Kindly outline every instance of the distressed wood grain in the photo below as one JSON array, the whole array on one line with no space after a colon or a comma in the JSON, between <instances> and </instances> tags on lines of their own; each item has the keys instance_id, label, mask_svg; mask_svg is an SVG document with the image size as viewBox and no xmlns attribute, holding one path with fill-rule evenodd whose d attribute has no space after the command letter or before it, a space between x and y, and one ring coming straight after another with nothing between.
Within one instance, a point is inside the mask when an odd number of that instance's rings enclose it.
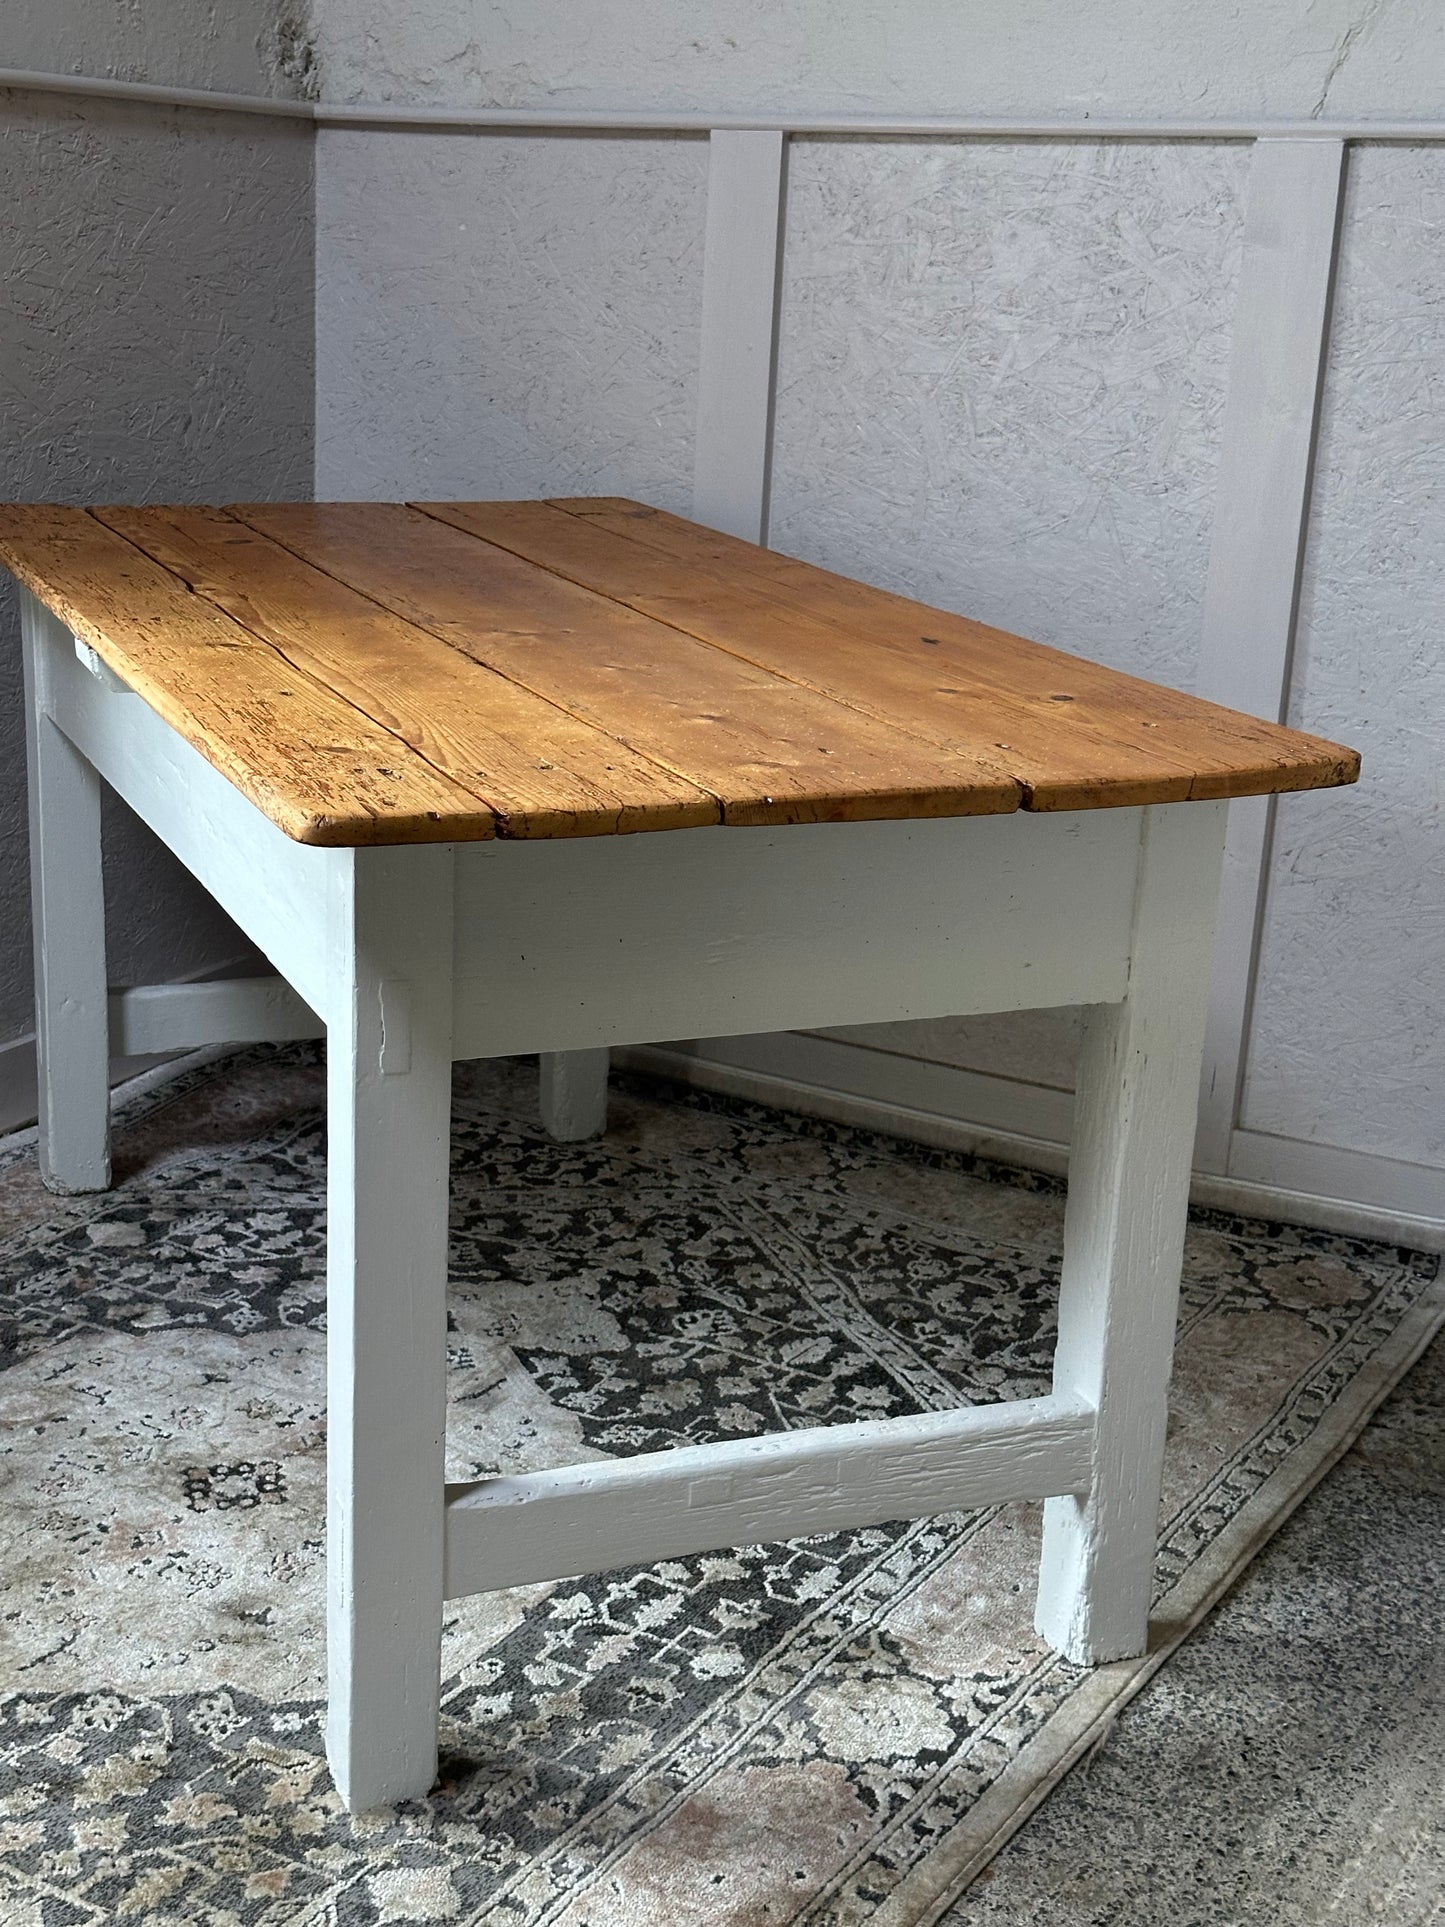
<instances>
[{"instance_id":1,"label":"distressed wood grain","mask_svg":"<svg viewBox=\"0 0 1445 1927\"><path fill-rule=\"evenodd\" d=\"M488 537L739 653L919 731L929 740L990 755L1023 785L1027 809L1057 809L1202 799L1330 786L1355 780L1360 762L1355 752L858 582L635 502L583 499L550 503L582 528L559 526L533 504L426 505ZM637 555L611 537L656 553Z\"/></svg>"},{"instance_id":2,"label":"distressed wood grain","mask_svg":"<svg viewBox=\"0 0 1445 1927\"><path fill-rule=\"evenodd\" d=\"M334 845L564 838L639 830L910 819L1129 806L1320 787L1354 780L1359 760L1351 750L1215 706L789 559L632 502L253 504L230 509L18 507L0 510L0 556L105 665L295 841Z\"/></svg>"},{"instance_id":3,"label":"distressed wood grain","mask_svg":"<svg viewBox=\"0 0 1445 1927\"><path fill-rule=\"evenodd\" d=\"M181 580L81 509L40 506L0 506L0 560L152 708L291 838L321 844L471 840L495 834L493 814L479 799L425 762L335 692L190 591Z\"/></svg>"},{"instance_id":4,"label":"distressed wood grain","mask_svg":"<svg viewBox=\"0 0 1445 1927\"><path fill-rule=\"evenodd\" d=\"M523 837L569 836L695 826L719 820L715 797L627 748L619 741L456 650L438 648L434 638L220 510L205 508L106 508L96 516L286 658L320 680L449 779L462 784L496 816L500 833Z\"/></svg>"},{"instance_id":5,"label":"distressed wood grain","mask_svg":"<svg viewBox=\"0 0 1445 1927\"><path fill-rule=\"evenodd\" d=\"M238 508L241 518L465 654L490 665L719 796L727 824L763 824L998 813L1017 807L1018 787L1002 772L961 753L941 752L881 719L863 718L851 707L651 619L432 517L386 504L305 504Z\"/></svg>"}]
</instances>

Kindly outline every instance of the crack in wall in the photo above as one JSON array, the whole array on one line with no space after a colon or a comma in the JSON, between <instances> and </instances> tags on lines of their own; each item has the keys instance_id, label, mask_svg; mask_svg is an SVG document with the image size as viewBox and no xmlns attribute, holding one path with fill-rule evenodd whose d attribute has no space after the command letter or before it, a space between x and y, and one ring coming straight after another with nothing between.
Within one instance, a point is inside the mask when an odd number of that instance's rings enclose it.
<instances>
[{"instance_id":1,"label":"crack in wall","mask_svg":"<svg viewBox=\"0 0 1445 1927\"><path fill-rule=\"evenodd\" d=\"M1309 113L1309 118L1318 120L1323 114L1335 84L1360 42L1374 25L1383 8L1385 0L1368 0L1362 15L1347 28L1331 59L1319 94Z\"/></svg>"}]
</instances>

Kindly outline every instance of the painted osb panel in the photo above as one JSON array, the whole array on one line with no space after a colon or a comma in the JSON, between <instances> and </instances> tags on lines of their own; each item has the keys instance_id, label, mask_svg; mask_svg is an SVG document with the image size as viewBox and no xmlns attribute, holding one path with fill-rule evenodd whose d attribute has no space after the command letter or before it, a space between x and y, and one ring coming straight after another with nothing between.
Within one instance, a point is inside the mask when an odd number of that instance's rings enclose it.
<instances>
[{"instance_id":1,"label":"painted osb panel","mask_svg":"<svg viewBox=\"0 0 1445 1927\"><path fill-rule=\"evenodd\" d=\"M313 466L311 134L293 123L0 92L0 499L86 501L217 500L309 494ZM108 797L106 817L111 979L118 984L176 977L232 959L247 948L239 933L188 874L116 799ZM32 1020L24 762L18 623L10 578L0 575L0 1039L28 1031Z\"/></svg>"},{"instance_id":2,"label":"painted osb panel","mask_svg":"<svg viewBox=\"0 0 1445 1927\"><path fill-rule=\"evenodd\" d=\"M1235 147L799 142L792 157L772 532L774 543L1109 663L1187 686L1194 674L1247 158Z\"/></svg>"},{"instance_id":3,"label":"painted osb panel","mask_svg":"<svg viewBox=\"0 0 1445 1927\"><path fill-rule=\"evenodd\" d=\"M705 141L410 137L326 132L318 142L318 491L324 496L524 496L549 493L630 493L675 509L688 507L699 329L707 154Z\"/></svg>"},{"instance_id":4,"label":"painted osb panel","mask_svg":"<svg viewBox=\"0 0 1445 1927\"><path fill-rule=\"evenodd\" d=\"M1239 255L1248 150L1229 146L861 143L797 142L792 153L772 527L775 546L1131 671L1189 688L1195 671L1220 422ZM1069 1088L1076 1044L1073 1021L1056 1017L892 1027L889 1049Z\"/></svg>"},{"instance_id":5,"label":"painted osb panel","mask_svg":"<svg viewBox=\"0 0 1445 1927\"><path fill-rule=\"evenodd\" d=\"M1356 790L1284 799L1279 811L1243 1107L1247 1127L1426 1164L1445 1162L1445 833L1442 827L1442 734L1445 711L1445 298L1445 151L1383 147L1356 149L1351 161L1296 651L1292 721L1361 748L1364 774Z\"/></svg>"}]
</instances>

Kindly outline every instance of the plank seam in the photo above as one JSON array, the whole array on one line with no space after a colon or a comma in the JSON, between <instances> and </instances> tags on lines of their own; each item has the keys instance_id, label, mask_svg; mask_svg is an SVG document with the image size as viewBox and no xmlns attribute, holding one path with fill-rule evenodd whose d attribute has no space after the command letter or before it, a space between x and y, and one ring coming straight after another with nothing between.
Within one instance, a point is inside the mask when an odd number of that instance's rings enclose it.
<instances>
[{"instance_id":1,"label":"plank seam","mask_svg":"<svg viewBox=\"0 0 1445 1927\"><path fill-rule=\"evenodd\" d=\"M325 841L300 833L322 827L335 820L319 812L307 812L274 788L269 780L228 752L221 761L212 753L216 745L208 741L205 748L169 717L163 708L109 661L105 650L117 647L91 619L83 617L78 610L55 610L56 592L48 585L40 571L14 549L0 541L0 558L13 575L73 632L86 628L93 634L95 651L113 672L188 744L293 840L325 848ZM318 678L296 665L279 650L203 597L194 597L218 620L252 645L285 662L288 671L372 727L392 735ZM189 585L88 509L83 512L113 539L134 551L149 564L162 570L181 592L195 596ZM163 699L165 695L152 671L127 663L128 677L138 677ZM367 800L358 797L354 805L357 815L378 824L386 821ZM464 786L418 757L431 773L439 775L469 801L478 800ZM440 821L438 811L424 809L413 814ZM490 806L482 805L490 817ZM401 744L411 754L410 745Z\"/></svg>"},{"instance_id":2,"label":"plank seam","mask_svg":"<svg viewBox=\"0 0 1445 1927\"><path fill-rule=\"evenodd\" d=\"M501 532L482 538L438 511L440 506L414 502L407 505L449 527L456 528L494 546L637 615L660 624L761 671L889 727L910 741L970 756L983 775L1014 786L1021 800L1015 807L1046 814L1055 806L1046 805L1037 811L1038 786L1008 771L983 761L975 752L965 751L920 733L915 725L889 711L872 707L855 697L844 695L809 678L758 660L741 648L687 627L678 619L659 615L606 589L594 587L555 562L542 561L510 543ZM1237 789L1244 771L1219 771L1212 775L1198 772L1186 761L1178 761L1132 732L1119 731L1119 746L1146 752L1157 759L1162 769L1158 779L1114 779L1107 804L1071 804L1066 807L1128 807L1150 802L1203 801L1238 794L1268 794L1274 792ZM1347 751L1345 757L1316 772L1310 783L1291 782L1290 789L1326 788L1353 780L1358 771L1358 757ZM703 564L696 564L660 543L649 542L645 536L608 527L607 533L621 544L633 543L726 583L728 578ZM795 613L807 613L802 605L772 584L747 582L740 591L764 604ZM543 505L585 525L590 520L584 512L570 508L564 499L547 499ZM1088 660L1039 644L1029 645L1060 657L1060 674ZM867 640L865 629L841 620L834 625L840 633ZM1222 719L1233 720L1236 713L1195 697L1204 708L1216 711ZM1123 672L1109 672L1117 678L1145 689L1152 687L1144 679L1126 676ZM1175 780L1178 794L1159 795L1160 786ZM1148 791L1148 795L1131 795L1125 787L1126 781ZM924 616L941 612L918 605ZM1254 766L1263 773L1262 761Z\"/></svg>"},{"instance_id":3,"label":"plank seam","mask_svg":"<svg viewBox=\"0 0 1445 1927\"><path fill-rule=\"evenodd\" d=\"M1187 790L1178 798L1157 800L1217 800L1217 791L1213 794L1197 787L1214 780L1195 771L1187 761L1175 762L1152 743L1142 740L1136 732L1128 734L1121 732L1118 738L1122 746L1148 752L1181 776L1188 776L1190 780ZM803 605L778 584L764 580L760 582L748 581L741 592L782 609L807 612ZM683 561L688 559L663 543L650 540L642 531L613 529L609 524L608 533L620 542L633 544L673 560ZM859 709L861 713L869 715L882 714L829 690L825 690L799 676L793 677L780 670L773 670L777 674ZM1090 662L1089 658L1075 657L1065 651L1055 650L1049 645L1035 643L1027 638L1017 638L1035 649L1044 650L1061 658L1061 673L1067 673L1070 666L1077 662ZM768 667L757 663L754 658L731 645L689 630L684 633L693 634L697 640L706 641L723 652L734 655L759 667ZM585 525L590 519L584 511L572 508L565 499L549 498L546 505ZM1319 783L1314 787L1330 787L1344 779L1342 773L1351 767L1347 760L1333 766L1328 780ZM1154 686L1147 679L1131 676L1126 671L1109 672L1120 680L1146 688ZM1196 697L1195 701L1224 715L1235 716L1249 713L1232 711L1206 698ZM727 578L716 569L704 564L694 564L689 561L688 566L705 573L719 582L727 583ZM860 639L866 639L866 630L841 621L836 624L840 632L851 634ZM819 572L849 586L858 586L847 578L838 577L831 571L824 570ZM913 604L924 614L949 613L929 609L927 605ZM1032 794L1034 786L1013 777L1027 793ZM893 720L899 729L909 733L907 724L885 716L885 720ZM609 599L621 601L621 606L632 608L636 606L611 595ZM1359 758L1354 756L1354 764L1357 774ZM901 600L913 603L913 598L905 597ZM959 620L972 621L972 618L958 617ZM925 737L917 739L928 742L933 740ZM1260 795L1272 792L1252 792ZM675 622L669 626L682 627ZM784 560L796 560L785 556ZM815 565L801 564L810 568ZM608 594L599 590L594 593ZM1101 668L1105 665L1091 665ZM554 569L554 573L563 573Z\"/></svg>"},{"instance_id":4,"label":"plank seam","mask_svg":"<svg viewBox=\"0 0 1445 1927\"><path fill-rule=\"evenodd\" d=\"M258 529L233 505L225 505L222 511L242 526L256 534L395 618L406 622L431 641L438 642L458 655L540 701L606 740L627 749L657 769L690 785L717 806L719 823L724 820L726 806L722 797L695 777L672 767L651 751L641 749L572 709L552 695L540 690L499 666L469 656L448 637L437 630L397 615L390 605L266 531ZM500 823L504 818L503 813L488 805ZM498 834L512 840L528 840L515 838L500 830ZM410 509L417 505L405 504Z\"/></svg>"},{"instance_id":5,"label":"plank seam","mask_svg":"<svg viewBox=\"0 0 1445 1927\"><path fill-rule=\"evenodd\" d=\"M620 598L576 579L561 569L537 560L499 538L484 537L437 512L437 506L408 501L404 506L437 524L482 545L509 554L537 569L639 619L683 638L691 645L702 646L733 662L741 661L785 687L800 688L850 715L865 715L870 721L880 723L912 745L921 743L932 749L943 747L915 733L906 724L885 713L869 711L843 697L743 655L707 637L696 634L676 622L635 607ZM644 751L621 736L615 740L701 788L697 778L675 770L653 749ZM1000 784L1010 784L1021 794L1023 785L1007 772L981 763L977 765L980 776ZM728 805L722 801L723 819L726 823ZM984 812L990 814L1009 814L1010 810ZM430 630L452 646L448 638Z\"/></svg>"}]
</instances>

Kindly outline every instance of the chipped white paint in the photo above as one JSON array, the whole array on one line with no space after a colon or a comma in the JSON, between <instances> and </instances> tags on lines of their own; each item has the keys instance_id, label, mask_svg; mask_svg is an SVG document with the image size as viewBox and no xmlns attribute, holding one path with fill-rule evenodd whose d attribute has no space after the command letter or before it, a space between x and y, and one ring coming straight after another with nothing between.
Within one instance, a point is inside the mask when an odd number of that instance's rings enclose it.
<instances>
[{"instance_id":1,"label":"chipped white paint","mask_svg":"<svg viewBox=\"0 0 1445 1927\"><path fill-rule=\"evenodd\" d=\"M122 694L130 693L129 687L89 644L76 635L73 639L77 659L82 665L103 687L112 692Z\"/></svg>"},{"instance_id":2,"label":"chipped white paint","mask_svg":"<svg viewBox=\"0 0 1445 1927\"><path fill-rule=\"evenodd\" d=\"M1076 1400L1042 1398L787 1432L451 1485L447 1492L445 1591L449 1597L694 1554L702 1551L839 1531L1016 1499L1087 1490L1092 1474L1095 1414Z\"/></svg>"},{"instance_id":3,"label":"chipped white paint","mask_svg":"<svg viewBox=\"0 0 1445 1927\"><path fill-rule=\"evenodd\" d=\"M792 1536L1012 1497L1052 1496L1040 1597L1041 1623L1078 1658L1141 1650L1185 1197L1188 1135L1224 809L1215 803L1057 815L687 831L602 839L331 850L291 844L135 695L114 693L90 674L60 622L31 622L39 845L77 820L94 847L93 808L49 771L45 744L64 744L69 774L100 770L224 902L328 1025L328 1761L352 1811L426 1794L435 1769L442 1595L763 1537ZM708 1033L846 1015L869 1021L1037 1001L1095 1005L1078 1126L1077 1193L1070 1205L1055 1395L1030 1403L700 1447L623 1466L504 1476L444 1500L447 1202L452 1058L528 1048L582 1052L679 1028ZM41 1150L50 1166L95 1142L104 1112L105 991L99 950L85 941L88 1078L57 1077ZM99 863L81 847L80 903L39 892L42 947L102 910ZM42 1033L53 1039L72 981L44 975ZM226 985L218 1015L244 1008Z\"/></svg>"},{"instance_id":4,"label":"chipped white paint","mask_svg":"<svg viewBox=\"0 0 1445 1927\"><path fill-rule=\"evenodd\" d=\"M1086 1014L1069 1174L1053 1394L1083 1401L1096 1410L1093 1477L1088 1495L1051 1498L1046 1505L1037 1626L1045 1638L1076 1661L1092 1664L1142 1653L1146 1648L1181 1257L1215 911L1225 831L1224 803L1177 805L1145 811L1129 983L1123 1003L1094 1008Z\"/></svg>"}]
</instances>

